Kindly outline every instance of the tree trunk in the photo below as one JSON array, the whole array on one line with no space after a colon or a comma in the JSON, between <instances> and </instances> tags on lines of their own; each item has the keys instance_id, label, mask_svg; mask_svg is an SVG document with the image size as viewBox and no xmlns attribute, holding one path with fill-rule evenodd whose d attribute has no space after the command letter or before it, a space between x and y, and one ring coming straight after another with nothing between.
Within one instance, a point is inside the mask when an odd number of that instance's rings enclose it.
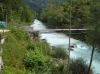
<instances>
[{"instance_id":1,"label":"tree trunk","mask_svg":"<svg viewBox=\"0 0 100 74\"><path fill-rule=\"evenodd\" d=\"M94 51L95 47L95 39L94 41L92 50L91 57L89 67L87 71L87 74L89 74L92 62L93 58Z\"/></svg>"},{"instance_id":2,"label":"tree trunk","mask_svg":"<svg viewBox=\"0 0 100 74\"><path fill-rule=\"evenodd\" d=\"M70 8L70 21L69 34L69 53L68 51L69 55L68 60L67 70L67 74L69 73L70 61L70 48L71 50L70 43L71 33L71 29L70 31L72 22L71 16L72 12L72 0L70 0L71 7Z\"/></svg>"}]
</instances>

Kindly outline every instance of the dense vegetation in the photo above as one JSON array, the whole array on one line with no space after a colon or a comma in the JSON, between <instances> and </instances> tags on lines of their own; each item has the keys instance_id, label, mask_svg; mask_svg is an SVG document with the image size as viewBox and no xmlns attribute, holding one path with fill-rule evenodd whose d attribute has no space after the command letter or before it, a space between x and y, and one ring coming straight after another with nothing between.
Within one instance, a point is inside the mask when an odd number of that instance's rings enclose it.
<instances>
[{"instance_id":1,"label":"dense vegetation","mask_svg":"<svg viewBox=\"0 0 100 74\"><path fill-rule=\"evenodd\" d=\"M23 0L24 2L28 4L31 8L33 10L39 13L40 13L41 9L42 10L41 6L37 4L38 3L33 1L29 0L31 1L27 0ZM36 1L40 2L38 0ZM41 2L41 4L42 4L42 3Z\"/></svg>"},{"instance_id":2,"label":"dense vegetation","mask_svg":"<svg viewBox=\"0 0 100 74\"><path fill-rule=\"evenodd\" d=\"M24 31L20 29L14 28L12 28L11 31L12 32L6 33L7 37L4 44L2 45L3 51L3 57L4 65L4 69L2 73L5 74L12 74L10 73L14 74L18 74L16 73L21 74L25 74L26 70L24 70L24 67L23 60L27 52L26 47L29 42L29 37L27 33L27 32Z\"/></svg>"},{"instance_id":3,"label":"dense vegetation","mask_svg":"<svg viewBox=\"0 0 100 74\"><path fill-rule=\"evenodd\" d=\"M25 31L21 29L18 28L18 26L22 26L20 25L24 23L24 24L32 22L37 16L37 13L38 12L40 13L39 9L40 10L43 8L44 8L41 13L38 18L43 22L50 28L55 28L57 25L58 27L56 28L69 28L70 18L70 8L71 8L70 4L70 0L68 0L66 3L65 0L59 0L57 3L57 0L53 0L55 1L49 0L47 3L49 4L46 4L45 0L41 0L39 3L39 0L33 0L36 2L38 1L38 4L39 4L44 1L44 5L40 5L42 6L42 8L40 7L35 3L34 7L35 6L37 6L38 9L36 10L37 12L36 12L32 10L31 9L26 3L28 3L30 6L34 6L33 5L26 0L23 1L27 2L25 3L21 0L0 0L1 5L0 8L0 21L4 21L8 21L9 29L12 30L8 33L6 33L7 37L4 44L2 45L3 49L4 71L3 69L2 74L66 74L67 70L67 66L66 63L68 56L65 50L59 47L52 50L50 49L49 45L45 42L39 42L38 37L38 36L35 32L33 36L36 36L36 39L33 43L30 39L29 34ZM86 74L92 74L92 70L90 70L92 60L93 56L94 48L96 47L100 47L100 33L99 35L100 29L100 25L99 27L100 22L99 21L100 7L99 2L100 4L100 0L94 0L96 1L90 0L73 0L72 11L71 17L72 23L72 28L85 28L90 29L88 33L84 35L85 37L86 42L94 46L93 47L89 69L85 61L81 59L71 60L70 65L73 65L69 67L69 74L76 74L80 73L81 74L84 72L84 74L88 71L89 73ZM77 64L79 69L77 71L76 68ZM44 6L47 5L46 7ZM7 20L6 19L7 16Z\"/></svg>"},{"instance_id":4,"label":"dense vegetation","mask_svg":"<svg viewBox=\"0 0 100 74\"><path fill-rule=\"evenodd\" d=\"M92 61L94 50L96 47L100 47L100 34L99 36L100 28L100 24L99 20L100 21L99 17L100 13L100 8L99 10L100 6L100 0L94 0L96 1L92 0L72 0L72 7L71 4L70 0L67 0L69 1L62 3L64 2L59 2L61 3L54 5L56 4L49 3L47 7L43 10L40 16L40 20L44 22L44 24L45 22L48 27L49 25L49 28L69 28L70 24L71 21L71 28L87 28L88 30L89 31L85 32L85 34L74 35L74 37L75 37L82 40L87 42L88 44L92 45L93 49L92 47L92 51L90 63L87 73L88 74L89 74L90 69L92 62ZM82 33L82 31L78 32L78 33ZM71 17L70 14L70 10L71 12ZM75 32L77 33L77 31ZM72 34L71 36L73 36Z\"/></svg>"},{"instance_id":5,"label":"dense vegetation","mask_svg":"<svg viewBox=\"0 0 100 74\"><path fill-rule=\"evenodd\" d=\"M72 74L87 74L88 65L85 63L87 62L82 59L84 58L80 58L76 59L71 59L69 70L73 71L72 72ZM89 74L93 74L93 72L91 70Z\"/></svg>"},{"instance_id":6,"label":"dense vegetation","mask_svg":"<svg viewBox=\"0 0 100 74\"><path fill-rule=\"evenodd\" d=\"M71 6L70 1L68 1L66 2L63 3L63 2L58 3L57 5L49 3L47 7L43 10L40 16L40 18L44 23L48 23L49 25L54 26L62 27L63 25L64 28L68 28L69 27L70 17L70 4ZM87 19L89 18L90 14L92 14L90 10L91 10L90 5L92 5L93 1L92 3L92 0L86 0L88 1L83 0L79 1L81 0L74 0L72 4L72 13L71 17L72 21L72 27L76 27L81 28L79 27L83 28L83 25L84 27L86 23L87 25Z\"/></svg>"},{"instance_id":7,"label":"dense vegetation","mask_svg":"<svg viewBox=\"0 0 100 74\"><path fill-rule=\"evenodd\" d=\"M32 22L34 19L35 17L36 19L36 12L32 10L31 9L30 7L21 0L9 0L11 1L7 0L0 0L1 5L0 10L0 21L6 21L12 23L13 23L14 26L15 23L19 23L19 24L23 22L26 23L24 22L28 23Z\"/></svg>"},{"instance_id":8,"label":"dense vegetation","mask_svg":"<svg viewBox=\"0 0 100 74\"><path fill-rule=\"evenodd\" d=\"M30 40L29 34L25 31L22 29L20 29L16 27L14 27L10 28L11 31L7 33L2 34L3 36L7 35L5 42L3 45L1 45L3 49L3 53L4 69L2 70L2 74L66 74L67 68L66 63L68 56L65 50L59 47L57 48L55 48L51 50L48 44L46 43L48 42L39 42L38 39L33 42L31 41L33 40ZM74 74L72 73L75 72L75 68L74 70L70 69L70 74ZM39 38L38 37L38 35L34 33L33 32L34 36L35 37ZM84 60L81 64L85 63ZM84 71L88 69L86 67ZM84 65L80 66L82 67L83 66L84 68ZM80 71L82 70L81 68ZM74 62L73 63L74 65Z\"/></svg>"},{"instance_id":9,"label":"dense vegetation","mask_svg":"<svg viewBox=\"0 0 100 74\"><path fill-rule=\"evenodd\" d=\"M99 9L98 9L100 6L98 3L100 3L100 1L98 0L95 1L91 0L73 0L72 3L72 7L71 6L70 0L69 0L65 2L59 2L59 3L55 5L56 4L49 3L45 9L43 9L39 19L43 22L46 23L44 24L50 28L69 28L70 20L70 6L72 9L71 10L71 21L72 23L71 28L86 28L90 29L90 26L93 27L93 24L98 20L100 19L97 19L97 17L100 18L98 17L100 13L99 14ZM87 39L85 38L86 32L84 31L85 32L79 31L81 32L77 31L72 32L74 31L71 32L74 33L80 33L79 35L75 35L73 34L71 35L78 39L80 39L84 41ZM95 21L94 19L95 17Z\"/></svg>"},{"instance_id":10,"label":"dense vegetation","mask_svg":"<svg viewBox=\"0 0 100 74\"><path fill-rule=\"evenodd\" d=\"M30 41L29 34L25 31L21 29L14 27L12 29L11 27L11 31L12 32L6 33L7 37L4 44L2 45L3 49L3 55L4 67L4 71L3 69L2 74L27 74L29 73L36 74L34 73L38 74L38 72L42 72L40 73L43 74L43 73L48 71L49 73L49 63L48 63L50 58L49 57L47 54L51 53L50 52L48 44L44 42L45 43L41 43L37 41L33 43L33 42ZM34 50L30 50L30 48L27 48L29 45L30 44L34 46Z\"/></svg>"},{"instance_id":11,"label":"dense vegetation","mask_svg":"<svg viewBox=\"0 0 100 74\"><path fill-rule=\"evenodd\" d=\"M12 30L8 33L2 34L3 35L7 35L5 42L3 45L1 45L3 49L3 55L4 67L4 71L3 69L2 74L44 74L44 73L48 74L52 74L52 73L54 74L59 72L62 73L64 68L65 68L64 64L65 64L63 60L62 61L58 60L60 59L60 57L56 57L59 59L57 59L52 57L53 54L55 54L57 56L58 54L53 53L55 51L51 51L50 47L49 46L46 42L40 42L37 40L33 42L30 39L29 34L25 31L16 27L13 27L9 30ZM62 58L64 58L67 56L62 56ZM59 53L62 55L63 55L63 53ZM61 69L61 71L58 70ZM66 52L65 54L67 55ZM55 71L56 69L56 73Z\"/></svg>"}]
</instances>

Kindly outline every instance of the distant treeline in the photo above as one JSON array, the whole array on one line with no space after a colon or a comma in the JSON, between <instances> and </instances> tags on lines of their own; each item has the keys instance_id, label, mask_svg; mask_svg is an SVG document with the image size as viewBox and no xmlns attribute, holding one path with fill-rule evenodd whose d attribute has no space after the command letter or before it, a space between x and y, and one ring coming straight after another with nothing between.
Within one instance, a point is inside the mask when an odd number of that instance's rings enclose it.
<instances>
[{"instance_id":1,"label":"distant treeline","mask_svg":"<svg viewBox=\"0 0 100 74\"><path fill-rule=\"evenodd\" d=\"M70 21L70 8L71 10L71 15L72 27L76 27L80 28L79 27L81 28L86 27L91 25L89 24L94 24L92 23L94 18L98 20L99 19L98 15L99 17L100 12L98 11L100 11L99 6L100 8L99 2L100 4L100 0L94 0L96 1L92 0L72 0L72 7L71 4L70 0L66 0L68 1L58 2L60 3L56 4L51 1L48 2L50 3L48 3L46 8L42 10L42 12L39 19L43 22L47 24L45 25L54 26L55 29L55 26L65 27L69 27ZM98 19L97 18L98 16Z\"/></svg>"},{"instance_id":2,"label":"distant treeline","mask_svg":"<svg viewBox=\"0 0 100 74\"><path fill-rule=\"evenodd\" d=\"M10 22L18 22L16 23L24 22L28 23L33 21L35 17L36 12L32 10L31 9L30 7L21 0L0 0L0 2L2 6L0 8L0 21L6 21L6 16L9 23Z\"/></svg>"}]
</instances>

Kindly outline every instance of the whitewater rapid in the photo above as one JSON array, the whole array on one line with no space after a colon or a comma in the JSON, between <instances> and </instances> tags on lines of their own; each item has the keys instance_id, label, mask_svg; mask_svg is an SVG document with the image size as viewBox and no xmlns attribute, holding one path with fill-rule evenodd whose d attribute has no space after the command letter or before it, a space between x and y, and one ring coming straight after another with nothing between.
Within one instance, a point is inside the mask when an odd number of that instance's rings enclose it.
<instances>
[{"instance_id":1,"label":"whitewater rapid","mask_svg":"<svg viewBox=\"0 0 100 74\"><path fill-rule=\"evenodd\" d=\"M49 43L50 46L60 46L66 49L68 47L69 43L69 36L64 35L66 34L60 33L55 33L57 32L49 33L42 33L40 32L39 34L41 39L46 39L47 43ZM73 58L77 58L81 57L85 59L87 62L88 63L89 63L91 55L91 51L92 47L91 46L87 46L84 42L71 38L70 42L71 40L71 45L76 44L74 45L78 46L73 49L75 50L70 52L70 57ZM99 53L95 51L94 54L93 62L92 63L92 67L94 71L94 74L99 74L100 72L100 54ZM43 24L42 22L36 19L35 19L34 23L30 26L33 27L34 30L42 30L47 29Z\"/></svg>"}]
</instances>

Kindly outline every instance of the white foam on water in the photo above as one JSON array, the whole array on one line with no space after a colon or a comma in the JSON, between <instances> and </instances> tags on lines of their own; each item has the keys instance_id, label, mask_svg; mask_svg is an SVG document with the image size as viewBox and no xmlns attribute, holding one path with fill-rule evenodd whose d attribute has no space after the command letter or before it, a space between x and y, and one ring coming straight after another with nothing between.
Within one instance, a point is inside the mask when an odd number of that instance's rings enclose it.
<instances>
[{"instance_id":1,"label":"white foam on water","mask_svg":"<svg viewBox=\"0 0 100 74\"><path fill-rule=\"evenodd\" d=\"M70 42L71 40L71 44L75 44L77 47L74 48L74 51L71 51L70 54L71 58L77 58L81 57L85 59L86 61L87 59L87 63L89 63L91 55L91 53L92 49L91 51L92 47L91 46L87 46L84 42L71 38ZM61 46L65 48L67 48L69 44L69 36L67 36L62 33L40 33L41 39L46 39L46 40L50 45L51 46ZM94 56L92 64L92 68L93 67L95 71L94 70L94 74L100 73L100 54L96 52L94 52ZM33 27L34 30L38 29L42 30L41 29L43 30L47 28L41 23L43 22L38 21L40 20L35 19L34 23L30 26Z\"/></svg>"}]
</instances>

